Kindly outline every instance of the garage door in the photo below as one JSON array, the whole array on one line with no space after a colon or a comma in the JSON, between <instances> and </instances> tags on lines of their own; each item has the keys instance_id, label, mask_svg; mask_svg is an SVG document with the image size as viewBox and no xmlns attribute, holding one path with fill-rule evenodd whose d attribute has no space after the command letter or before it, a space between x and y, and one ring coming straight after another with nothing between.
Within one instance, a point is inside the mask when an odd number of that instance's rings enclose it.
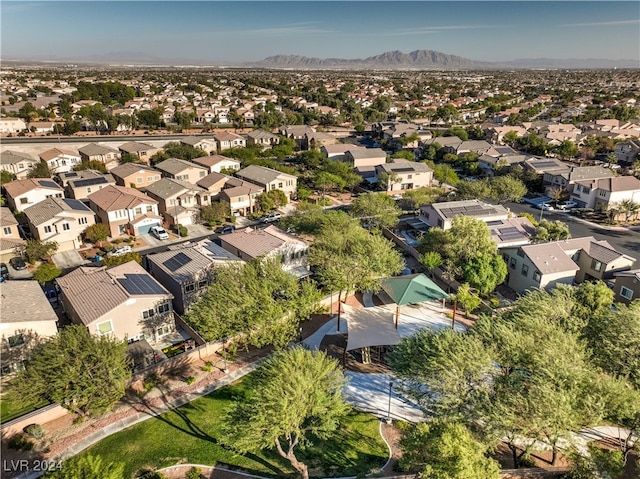
<instances>
[{"instance_id":1,"label":"garage door","mask_svg":"<svg viewBox=\"0 0 640 479\"><path fill-rule=\"evenodd\" d=\"M153 224L141 226L138 229L138 234L140 235L149 233L152 227L161 225L159 224L161 223L155 223L157 224Z\"/></svg>"}]
</instances>

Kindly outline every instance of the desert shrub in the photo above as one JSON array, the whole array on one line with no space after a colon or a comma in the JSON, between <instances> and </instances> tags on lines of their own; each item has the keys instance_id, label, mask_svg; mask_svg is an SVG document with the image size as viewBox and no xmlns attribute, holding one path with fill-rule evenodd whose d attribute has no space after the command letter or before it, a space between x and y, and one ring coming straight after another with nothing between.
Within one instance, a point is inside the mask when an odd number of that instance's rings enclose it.
<instances>
[{"instance_id":1,"label":"desert shrub","mask_svg":"<svg viewBox=\"0 0 640 479\"><path fill-rule=\"evenodd\" d=\"M38 439L42 438L44 436L45 432L44 428L41 425L37 424L30 424L24 428L24 432L28 435L33 438Z\"/></svg>"}]
</instances>

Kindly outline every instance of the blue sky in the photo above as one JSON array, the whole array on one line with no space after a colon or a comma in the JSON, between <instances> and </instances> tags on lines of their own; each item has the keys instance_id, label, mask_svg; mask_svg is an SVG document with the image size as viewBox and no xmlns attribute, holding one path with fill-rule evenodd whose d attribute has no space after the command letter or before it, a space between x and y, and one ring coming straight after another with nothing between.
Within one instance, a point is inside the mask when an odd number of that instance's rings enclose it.
<instances>
[{"instance_id":1,"label":"blue sky","mask_svg":"<svg viewBox=\"0 0 640 479\"><path fill-rule=\"evenodd\" d=\"M523 58L579 58L640 59L640 2L589 1L537 2L511 1L486 2L388 1L356 1L344 2L310 1L298 2L246 1L224 2L213 1L181 2L173 1L111 2L77 1L14 2L1 0L1 58L69 59L123 52L139 52L162 59L180 59L214 63L257 61L269 55L290 54L319 57L361 58L393 50L407 52L419 49L434 50L480 61L496 61Z\"/></svg>"}]
</instances>

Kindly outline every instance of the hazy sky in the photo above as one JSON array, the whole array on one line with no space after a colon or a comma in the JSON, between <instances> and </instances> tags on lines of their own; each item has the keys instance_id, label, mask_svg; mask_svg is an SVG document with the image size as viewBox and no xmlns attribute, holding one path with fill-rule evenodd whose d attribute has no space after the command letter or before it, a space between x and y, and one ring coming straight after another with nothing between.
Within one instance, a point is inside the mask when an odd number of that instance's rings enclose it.
<instances>
[{"instance_id":1,"label":"hazy sky","mask_svg":"<svg viewBox=\"0 0 640 479\"><path fill-rule=\"evenodd\" d=\"M492 2L382 1L356 1L344 2L310 1L297 2L247 1L224 2L212 1L182 2L174 1L110 2L74 1L13 2L1 0L1 58L73 59L122 52L139 52L162 59L181 59L215 63L256 61L270 55L291 54L322 57L361 58L393 50L408 52L419 49L429 49L481 61L494 61L541 57L566 58L640 59L640 2L589 1L537 2L505 1Z\"/></svg>"}]
</instances>

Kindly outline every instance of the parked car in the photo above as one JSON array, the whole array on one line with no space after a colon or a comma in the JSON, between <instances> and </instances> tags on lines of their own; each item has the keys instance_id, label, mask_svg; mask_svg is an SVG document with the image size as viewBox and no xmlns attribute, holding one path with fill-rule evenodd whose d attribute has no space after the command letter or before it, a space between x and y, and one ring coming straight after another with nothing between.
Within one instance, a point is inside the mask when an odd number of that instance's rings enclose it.
<instances>
[{"instance_id":1,"label":"parked car","mask_svg":"<svg viewBox=\"0 0 640 479\"><path fill-rule=\"evenodd\" d=\"M133 251L132 250L131 246L126 245L128 246L123 246L116 248L109 252L107 254L108 257L113 257L122 256Z\"/></svg>"},{"instance_id":2,"label":"parked car","mask_svg":"<svg viewBox=\"0 0 640 479\"><path fill-rule=\"evenodd\" d=\"M554 207L552 205L545 203L542 203L535 205L535 208L543 210L547 210L550 211L554 210Z\"/></svg>"},{"instance_id":3,"label":"parked car","mask_svg":"<svg viewBox=\"0 0 640 479\"><path fill-rule=\"evenodd\" d=\"M15 257L10 259L9 263L13 269L18 270L23 270L27 268L27 266L25 262L22 258L18 257Z\"/></svg>"},{"instance_id":4,"label":"parked car","mask_svg":"<svg viewBox=\"0 0 640 479\"><path fill-rule=\"evenodd\" d=\"M566 200L568 201L563 201L556 204L558 205L556 205L559 209L564 210L574 208L578 206L577 202L576 202L572 200Z\"/></svg>"},{"instance_id":5,"label":"parked car","mask_svg":"<svg viewBox=\"0 0 640 479\"><path fill-rule=\"evenodd\" d=\"M9 273L7 266L5 263L0 263L0 282L4 281L4 280L8 279Z\"/></svg>"},{"instance_id":6,"label":"parked car","mask_svg":"<svg viewBox=\"0 0 640 479\"><path fill-rule=\"evenodd\" d=\"M220 234L227 234L231 233L235 230L235 226L233 225L226 225L215 230L215 233Z\"/></svg>"},{"instance_id":7,"label":"parked car","mask_svg":"<svg viewBox=\"0 0 640 479\"><path fill-rule=\"evenodd\" d=\"M160 240L164 240L169 239L169 236L166 230L160 226L155 226L151 228L150 233L158 239Z\"/></svg>"},{"instance_id":8,"label":"parked car","mask_svg":"<svg viewBox=\"0 0 640 479\"><path fill-rule=\"evenodd\" d=\"M275 222L281 219L282 215L279 213L272 213L268 215L261 218L261 222L264 223L268 223Z\"/></svg>"}]
</instances>

